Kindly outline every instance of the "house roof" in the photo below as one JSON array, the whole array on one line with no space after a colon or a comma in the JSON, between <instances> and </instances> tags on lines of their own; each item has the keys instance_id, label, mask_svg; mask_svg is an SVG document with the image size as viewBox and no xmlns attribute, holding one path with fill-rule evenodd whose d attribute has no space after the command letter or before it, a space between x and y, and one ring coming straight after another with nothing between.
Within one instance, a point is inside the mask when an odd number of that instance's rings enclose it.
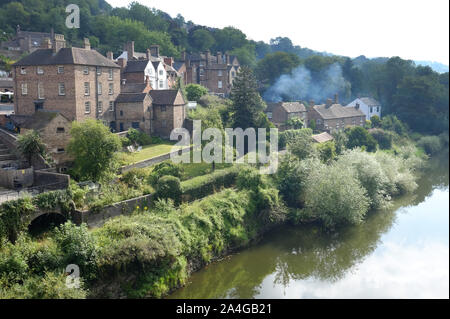
<instances>
[{"instance_id":1,"label":"house roof","mask_svg":"<svg viewBox=\"0 0 450 319\"><path fill-rule=\"evenodd\" d=\"M266 102L267 108L263 111L266 112L273 112L274 108L275 110L275 107L279 105L279 103L272 102L268 102L267 104Z\"/></svg>"},{"instance_id":2,"label":"house roof","mask_svg":"<svg viewBox=\"0 0 450 319\"><path fill-rule=\"evenodd\" d=\"M380 106L381 104L376 100L370 97L363 97L359 99L364 103L369 106Z\"/></svg>"},{"instance_id":3,"label":"house roof","mask_svg":"<svg viewBox=\"0 0 450 319\"><path fill-rule=\"evenodd\" d=\"M357 109L353 107L345 107L339 104L334 104L327 108L325 104L321 105L316 105L312 108L317 111L322 118L327 119L344 118L360 116L365 116L365 114L359 109Z\"/></svg>"},{"instance_id":4,"label":"house roof","mask_svg":"<svg viewBox=\"0 0 450 319\"><path fill-rule=\"evenodd\" d=\"M144 93L144 92L147 88L147 84L145 83L126 83L126 84L121 86L121 93Z\"/></svg>"},{"instance_id":5,"label":"house roof","mask_svg":"<svg viewBox=\"0 0 450 319\"><path fill-rule=\"evenodd\" d=\"M63 117L69 122L71 122L60 113L56 111L41 110L31 115L11 115L11 119L14 123L16 125L22 128L30 129L35 130L40 130L44 128L55 118L59 115Z\"/></svg>"},{"instance_id":6,"label":"house roof","mask_svg":"<svg viewBox=\"0 0 450 319\"><path fill-rule=\"evenodd\" d=\"M306 112L306 108L305 107L302 103L298 102L281 102L281 106L285 109L287 113L291 113Z\"/></svg>"},{"instance_id":7,"label":"house roof","mask_svg":"<svg viewBox=\"0 0 450 319\"><path fill-rule=\"evenodd\" d=\"M178 102L176 102L179 92L178 90L154 90L150 91L150 93L151 98L152 96L153 104L156 105L182 105L186 104L183 98L182 97L183 102L181 103L175 104Z\"/></svg>"},{"instance_id":8,"label":"house roof","mask_svg":"<svg viewBox=\"0 0 450 319\"><path fill-rule=\"evenodd\" d=\"M182 62L174 62L173 64L173 68L177 71L179 71L181 67L186 63Z\"/></svg>"},{"instance_id":9,"label":"house roof","mask_svg":"<svg viewBox=\"0 0 450 319\"><path fill-rule=\"evenodd\" d=\"M324 143L330 141L331 141L335 138L333 136L326 132L323 132L323 133L315 135L312 136L315 142L320 143Z\"/></svg>"},{"instance_id":10,"label":"house roof","mask_svg":"<svg viewBox=\"0 0 450 319\"><path fill-rule=\"evenodd\" d=\"M143 102L147 96L147 93L126 93L128 94L121 93L116 99L116 103L132 103Z\"/></svg>"},{"instance_id":11,"label":"house roof","mask_svg":"<svg viewBox=\"0 0 450 319\"><path fill-rule=\"evenodd\" d=\"M123 73L127 73L144 72L149 62L148 60L132 60L127 62L127 65Z\"/></svg>"},{"instance_id":12,"label":"house roof","mask_svg":"<svg viewBox=\"0 0 450 319\"><path fill-rule=\"evenodd\" d=\"M84 65L98 66L116 68L120 68L119 66L96 51L82 48L62 48L54 55L52 49L39 49L30 54L14 64L16 66L46 65L65 65L69 64Z\"/></svg>"},{"instance_id":13,"label":"house roof","mask_svg":"<svg viewBox=\"0 0 450 319\"><path fill-rule=\"evenodd\" d=\"M161 62L159 61L152 61L153 66L156 71L158 67Z\"/></svg>"}]
</instances>

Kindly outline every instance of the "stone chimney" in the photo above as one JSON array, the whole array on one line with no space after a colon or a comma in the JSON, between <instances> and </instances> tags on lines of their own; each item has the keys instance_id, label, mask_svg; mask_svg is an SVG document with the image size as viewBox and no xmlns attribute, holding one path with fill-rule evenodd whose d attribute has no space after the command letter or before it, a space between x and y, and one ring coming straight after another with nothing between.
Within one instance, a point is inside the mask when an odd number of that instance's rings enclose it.
<instances>
[{"instance_id":1,"label":"stone chimney","mask_svg":"<svg viewBox=\"0 0 450 319\"><path fill-rule=\"evenodd\" d=\"M339 104L339 96L337 92L334 97L334 102L335 104Z\"/></svg>"},{"instance_id":2,"label":"stone chimney","mask_svg":"<svg viewBox=\"0 0 450 319\"><path fill-rule=\"evenodd\" d=\"M44 49L52 49L52 44L50 38L46 37L47 38L44 38L41 44L41 48Z\"/></svg>"},{"instance_id":3,"label":"stone chimney","mask_svg":"<svg viewBox=\"0 0 450 319\"><path fill-rule=\"evenodd\" d=\"M329 98L326 100L326 108L328 108L332 106L333 104L333 100Z\"/></svg>"},{"instance_id":4,"label":"stone chimney","mask_svg":"<svg viewBox=\"0 0 450 319\"><path fill-rule=\"evenodd\" d=\"M150 47L151 55L155 57L159 57L160 55L160 46L158 45L151 45Z\"/></svg>"},{"instance_id":5,"label":"stone chimney","mask_svg":"<svg viewBox=\"0 0 450 319\"><path fill-rule=\"evenodd\" d=\"M181 59L184 61L186 61L187 55L186 51L183 51L181 54Z\"/></svg>"},{"instance_id":6,"label":"stone chimney","mask_svg":"<svg viewBox=\"0 0 450 319\"><path fill-rule=\"evenodd\" d=\"M150 60L151 56L151 51L152 50L148 49L146 51L146 59L149 60Z\"/></svg>"},{"instance_id":7,"label":"stone chimney","mask_svg":"<svg viewBox=\"0 0 450 319\"><path fill-rule=\"evenodd\" d=\"M309 106L311 107L315 106L315 101L314 100L310 100L309 102Z\"/></svg>"},{"instance_id":8,"label":"stone chimney","mask_svg":"<svg viewBox=\"0 0 450 319\"><path fill-rule=\"evenodd\" d=\"M88 38L84 38L84 49L89 50L91 49L90 40Z\"/></svg>"},{"instance_id":9,"label":"stone chimney","mask_svg":"<svg viewBox=\"0 0 450 319\"><path fill-rule=\"evenodd\" d=\"M207 66L209 65L210 61L210 52L208 49L205 53L206 65Z\"/></svg>"},{"instance_id":10,"label":"stone chimney","mask_svg":"<svg viewBox=\"0 0 450 319\"><path fill-rule=\"evenodd\" d=\"M118 64L121 68L121 70L124 70L126 68L127 64L127 59L121 58L119 59L118 60Z\"/></svg>"},{"instance_id":11,"label":"stone chimney","mask_svg":"<svg viewBox=\"0 0 450 319\"><path fill-rule=\"evenodd\" d=\"M134 51L135 46L135 42L134 41L130 41L128 42L127 42L124 49L127 51L128 56L128 60L132 60L134 58L135 50Z\"/></svg>"},{"instance_id":12,"label":"stone chimney","mask_svg":"<svg viewBox=\"0 0 450 319\"><path fill-rule=\"evenodd\" d=\"M359 110L357 109L360 109L360 104L358 103L356 103L355 108L355 109Z\"/></svg>"},{"instance_id":13,"label":"stone chimney","mask_svg":"<svg viewBox=\"0 0 450 319\"><path fill-rule=\"evenodd\" d=\"M223 64L223 59L222 54L221 52L217 52L217 64Z\"/></svg>"},{"instance_id":14,"label":"stone chimney","mask_svg":"<svg viewBox=\"0 0 450 319\"><path fill-rule=\"evenodd\" d=\"M114 60L113 56L113 52L112 51L108 51L106 55L109 60Z\"/></svg>"},{"instance_id":15,"label":"stone chimney","mask_svg":"<svg viewBox=\"0 0 450 319\"><path fill-rule=\"evenodd\" d=\"M227 52L225 55L226 60L226 64L228 65L232 64L230 62L230 56Z\"/></svg>"},{"instance_id":16,"label":"stone chimney","mask_svg":"<svg viewBox=\"0 0 450 319\"><path fill-rule=\"evenodd\" d=\"M166 57L165 56L164 61L165 64L170 66L173 67L173 62L174 62L172 57Z\"/></svg>"},{"instance_id":17,"label":"stone chimney","mask_svg":"<svg viewBox=\"0 0 450 319\"><path fill-rule=\"evenodd\" d=\"M59 34L55 34L54 40L53 43L53 53L56 53L60 51L58 50L62 50L61 49L66 47L66 42L64 36L64 35Z\"/></svg>"}]
</instances>

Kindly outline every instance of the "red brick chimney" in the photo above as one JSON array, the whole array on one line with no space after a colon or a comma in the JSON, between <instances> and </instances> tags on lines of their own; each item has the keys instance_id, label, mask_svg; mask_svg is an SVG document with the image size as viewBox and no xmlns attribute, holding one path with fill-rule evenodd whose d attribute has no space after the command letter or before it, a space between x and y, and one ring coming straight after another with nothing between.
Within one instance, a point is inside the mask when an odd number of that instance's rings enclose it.
<instances>
[{"instance_id":1,"label":"red brick chimney","mask_svg":"<svg viewBox=\"0 0 450 319\"><path fill-rule=\"evenodd\" d=\"M173 58L171 57L166 57L165 56L164 61L165 64L170 66L173 67Z\"/></svg>"},{"instance_id":2,"label":"red brick chimney","mask_svg":"<svg viewBox=\"0 0 450 319\"><path fill-rule=\"evenodd\" d=\"M135 50L135 42L133 41L129 41L125 46L125 51L127 51L128 56L128 60L132 60L134 58Z\"/></svg>"}]
</instances>

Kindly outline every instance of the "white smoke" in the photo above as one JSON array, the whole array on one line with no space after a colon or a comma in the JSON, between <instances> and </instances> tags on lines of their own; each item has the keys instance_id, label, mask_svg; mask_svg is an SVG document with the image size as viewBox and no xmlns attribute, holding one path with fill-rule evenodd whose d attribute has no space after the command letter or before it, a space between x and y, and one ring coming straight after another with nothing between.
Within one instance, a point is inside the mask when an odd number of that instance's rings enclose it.
<instances>
[{"instance_id":1,"label":"white smoke","mask_svg":"<svg viewBox=\"0 0 450 319\"><path fill-rule=\"evenodd\" d=\"M341 67L338 63L334 63L324 70L314 75L304 66L300 66L295 69L289 74L285 74L280 77L273 86L268 89L264 95L264 99L269 102L309 100L308 101L312 99L317 102L323 102L328 98L332 98L337 93L346 96L350 92L351 84L344 78Z\"/></svg>"}]
</instances>

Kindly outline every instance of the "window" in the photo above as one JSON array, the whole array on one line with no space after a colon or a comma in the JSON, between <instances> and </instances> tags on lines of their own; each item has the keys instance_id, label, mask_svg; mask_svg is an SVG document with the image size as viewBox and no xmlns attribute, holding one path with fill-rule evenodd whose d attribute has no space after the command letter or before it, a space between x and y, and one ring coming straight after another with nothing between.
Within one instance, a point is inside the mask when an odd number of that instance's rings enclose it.
<instances>
[{"instance_id":1,"label":"window","mask_svg":"<svg viewBox=\"0 0 450 319\"><path fill-rule=\"evenodd\" d=\"M166 106L161 106L161 112L166 112Z\"/></svg>"},{"instance_id":2,"label":"window","mask_svg":"<svg viewBox=\"0 0 450 319\"><path fill-rule=\"evenodd\" d=\"M109 95L113 95L114 93L114 87L113 83L110 83L109 86Z\"/></svg>"},{"instance_id":3,"label":"window","mask_svg":"<svg viewBox=\"0 0 450 319\"><path fill-rule=\"evenodd\" d=\"M222 76L223 75L222 70L219 70L218 72L218 76Z\"/></svg>"},{"instance_id":4,"label":"window","mask_svg":"<svg viewBox=\"0 0 450 319\"><path fill-rule=\"evenodd\" d=\"M113 80L113 75L114 71L112 68L108 70L108 75L109 73L108 78L109 80Z\"/></svg>"},{"instance_id":5,"label":"window","mask_svg":"<svg viewBox=\"0 0 450 319\"><path fill-rule=\"evenodd\" d=\"M102 113L103 111L103 105L102 101L98 101L97 107L98 113Z\"/></svg>"},{"instance_id":6,"label":"window","mask_svg":"<svg viewBox=\"0 0 450 319\"><path fill-rule=\"evenodd\" d=\"M26 68L22 67L20 71L21 74L27 74Z\"/></svg>"},{"instance_id":7,"label":"window","mask_svg":"<svg viewBox=\"0 0 450 319\"><path fill-rule=\"evenodd\" d=\"M22 83L21 85L22 95L27 95L28 93L28 87L27 83Z\"/></svg>"},{"instance_id":8,"label":"window","mask_svg":"<svg viewBox=\"0 0 450 319\"><path fill-rule=\"evenodd\" d=\"M102 95L102 83L98 83L98 95Z\"/></svg>"},{"instance_id":9,"label":"window","mask_svg":"<svg viewBox=\"0 0 450 319\"><path fill-rule=\"evenodd\" d=\"M97 67L97 75L101 75L102 73L102 69L99 67Z\"/></svg>"},{"instance_id":10,"label":"window","mask_svg":"<svg viewBox=\"0 0 450 319\"><path fill-rule=\"evenodd\" d=\"M44 99L44 88L43 83L38 83L38 99Z\"/></svg>"},{"instance_id":11,"label":"window","mask_svg":"<svg viewBox=\"0 0 450 319\"><path fill-rule=\"evenodd\" d=\"M167 127L167 121L166 120L162 120L161 124L163 128Z\"/></svg>"},{"instance_id":12,"label":"window","mask_svg":"<svg viewBox=\"0 0 450 319\"><path fill-rule=\"evenodd\" d=\"M159 70L159 75L162 76L164 75L164 71L163 70Z\"/></svg>"},{"instance_id":13,"label":"window","mask_svg":"<svg viewBox=\"0 0 450 319\"><path fill-rule=\"evenodd\" d=\"M123 116L124 114L123 110L120 110L120 116Z\"/></svg>"},{"instance_id":14,"label":"window","mask_svg":"<svg viewBox=\"0 0 450 319\"><path fill-rule=\"evenodd\" d=\"M65 151L65 149L63 148L57 148L57 153L64 153Z\"/></svg>"},{"instance_id":15,"label":"window","mask_svg":"<svg viewBox=\"0 0 450 319\"><path fill-rule=\"evenodd\" d=\"M235 71L232 71L231 75L233 76L231 77L235 77L236 74Z\"/></svg>"},{"instance_id":16,"label":"window","mask_svg":"<svg viewBox=\"0 0 450 319\"><path fill-rule=\"evenodd\" d=\"M132 122L132 128L137 129L139 129L139 122Z\"/></svg>"},{"instance_id":17,"label":"window","mask_svg":"<svg viewBox=\"0 0 450 319\"><path fill-rule=\"evenodd\" d=\"M89 82L85 82L84 85L84 94L85 96L89 96L90 94L90 84Z\"/></svg>"},{"instance_id":18,"label":"window","mask_svg":"<svg viewBox=\"0 0 450 319\"><path fill-rule=\"evenodd\" d=\"M85 66L87 67L84 67L83 73L84 75L88 75L89 73L89 67Z\"/></svg>"},{"instance_id":19,"label":"window","mask_svg":"<svg viewBox=\"0 0 450 319\"><path fill-rule=\"evenodd\" d=\"M66 94L65 89L65 84L63 83L59 83L58 86L58 93L60 96L64 96Z\"/></svg>"},{"instance_id":20,"label":"window","mask_svg":"<svg viewBox=\"0 0 450 319\"><path fill-rule=\"evenodd\" d=\"M85 114L89 114L91 111L91 105L89 101L87 102L85 102Z\"/></svg>"},{"instance_id":21,"label":"window","mask_svg":"<svg viewBox=\"0 0 450 319\"><path fill-rule=\"evenodd\" d=\"M109 103L109 111L114 111L114 103L115 102L111 101Z\"/></svg>"},{"instance_id":22,"label":"window","mask_svg":"<svg viewBox=\"0 0 450 319\"><path fill-rule=\"evenodd\" d=\"M200 76L203 76L204 74L204 70L202 69L201 68L199 74L200 72Z\"/></svg>"},{"instance_id":23,"label":"window","mask_svg":"<svg viewBox=\"0 0 450 319\"><path fill-rule=\"evenodd\" d=\"M159 88L164 88L164 82L165 81L161 80L159 82Z\"/></svg>"},{"instance_id":24,"label":"window","mask_svg":"<svg viewBox=\"0 0 450 319\"><path fill-rule=\"evenodd\" d=\"M62 66L58 66L57 73L59 74L63 74L64 72L64 67Z\"/></svg>"},{"instance_id":25,"label":"window","mask_svg":"<svg viewBox=\"0 0 450 319\"><path fill-rule=\"evenodd\" d=\"M222 82L223 81L218 81L218 88L221 89L223 87Z\"/></svg>"},{"instance_id":26,"label":"window","mask_svg":"<svg viewBox=\"0 0 450 319\"><path fill-rule=\"evenodd\" d=\"M44 74L44 71L42 67L37 67L37 74Z\"/></svg>"},{"instance_id":27,"label":"window","mask_svg":"<svg viewBox=\"0 0 450 319\"><path fill-rule=\"evenodd\" d=\"M381 112L380 111L380 107L378 105L377 109L377 113Z\"/></svg>"},{"instance_id":28,"label":"window","mask_svg":"<svg viewBox=\"0 0 450 319\"><path fill-rule=\"evenodd\" d=\"M63 127L57 127L57 128L56 132L59 133L64 133L65 132L65 128Z\"/></svg>"},{"instance_id":29,"label":"window","mask_svg":"<svg viewBox=\"0 0 450 319\"><path fill-rule=\"evenodd\" d=\"M370 107L370 113L373 113L373 107Z\"/></svg>"},{"instance_id":30,"label":"window","mask_svg":"<svg viewBox=\"0 0 450 319\"><path fill-rule=\"evenodd\" d=\"M272 119L272 112L267 112L267 115L268 119Z\"/></svg>"}]
</instances>

